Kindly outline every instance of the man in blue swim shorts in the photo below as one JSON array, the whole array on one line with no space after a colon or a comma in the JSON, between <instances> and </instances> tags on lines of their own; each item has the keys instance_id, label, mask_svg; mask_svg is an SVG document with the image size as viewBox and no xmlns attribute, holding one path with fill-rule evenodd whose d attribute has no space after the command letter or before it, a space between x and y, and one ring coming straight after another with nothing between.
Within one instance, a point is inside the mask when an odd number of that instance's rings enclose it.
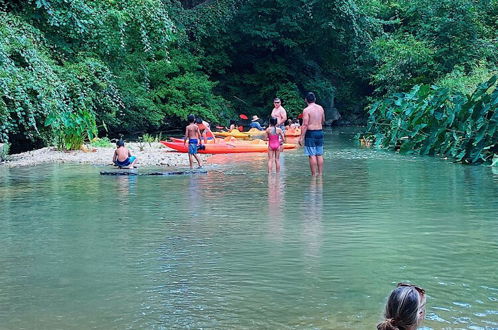
<instances>
[{"instance_id":1,"label":"man in blue swim shorts","mask_svg":"<svg viewBox=\"0 0 498 330\"><path fill-rule=\"evenodd\" d=\"M199 142L201 141L201 134L199 128L195 123L195 116L191 114L187 117L189 124L186 128L184 140L185 145L188 139L188 152L190 168L193 168L193 159L194 157L197 161L199 169L202 167L202 163L197 153L198 149Z\"/></svg>"},{"instance_id":2,"label":"man in blue swim shorts","mask_svg":"<svg viewBox=\"0 0 498 330\"><path fill-rule=\"evenodd\" d=\"M304 145L304 150L309 159L310 168L312 176L321 176L323 172L323 125L325 121L324 109L319 105L315 103L316 99L315 94L309 91L305 99L308 105L303 111L303 123L301 127L301 134L299 142L300 145Z\"/></svg>"},{"instance_id":3,"label":"man in blue swim shorts","mask_svg":"<svg viewBox=\"0 0 498 330\"><path fill-rule=\"evenodd\" d=\"M117 148L114 153L113 160L114 165L118 166L120 168L129 168L136 167L136 165L135 165L137 161L136 157L131 155L130 151L125 147L125 145L124 141L120 139L120 140L116 142Z\"/></svg>"}]
</instances>

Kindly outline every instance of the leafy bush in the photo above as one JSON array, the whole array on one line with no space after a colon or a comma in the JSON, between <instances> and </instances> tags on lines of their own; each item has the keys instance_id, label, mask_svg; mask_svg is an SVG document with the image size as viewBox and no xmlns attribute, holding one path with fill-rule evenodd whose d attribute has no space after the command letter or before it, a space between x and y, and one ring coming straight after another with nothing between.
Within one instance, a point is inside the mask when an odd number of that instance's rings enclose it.
<instances>
[{"instance_id":1,"label":"leafy bush","mask_svg":"<svg viewBox=\"0 0 498 330\"><path fill-rule=\"evenodd\" d=\"M90 111L82 109L79 109L73 112L54 112L49 115L45 121L45 125L50 126L53 130L53 140L58 149L67 150L74 150L79 149L86 140L91 140L97 133L94 113Z\"/></svg>"},{"instance_id":2,"label":"leafy bush","mask_svg":"<svg viewBox=\"0 0 498 330\"><path fill-rule=\"evenodd\" d=\"M102 148L109 147L113 147L113 144L108 137L103 137L101 138L95 138L91 140L91 145L94 147L104 147Z\"/></svg>"},{"instance_id":3,"label":"leafy bush","mask_svg":"<svg viewBox=\"0 0 498 330\"><path fill-rule=\"evenodd\" d=\"M426 41L417 40L410 34L402 34L382 38L378 38L373 44L372 51L377 63L376 71L372 76L372 81L376 87L376 91L380 93L392 93L398 90L405 90L411 86L417 84L430 82L431 76L431 68L435 65L433 61L433 55L434 51Z\"/></svg>"},{"instance_id":4,"label":"leafy bush","mask_svg":"<svg viewBox=\"0 0 498 330\"><path fill-rule=\"evenodd\" d=\"M114 83L112 74L104 63L93 57L77 58L75 62L67 62L61 65L51 58L48 46L38 30L9 14L0 13L3 21L0 25L0 38L5 41L0 44L0 88L2 94L0 98L0 139L7 142L12 135L24 135L27 140L42 139L49 143L54 140L58 147L66 149L78 149L85 139L94 135L96 131L96 120L97 116L102 120L113 115L122 104Z\"/></svg>"},{"instance_id":5,"label":"leafy bush","mask_svg":"<svg viewBox=\"0 0 498 330\"><path fill-rule=\"evenodd\" d=\"M277 91L276 96L282 99L282 104L286 110L288 118L297 117L298 114L302 112L302 111L305 106L305 104L297 86L294 84L289 82L281 85L279 90Z\"/></svg>"},{"instance_id":6,"label":"leafy bush","mask_svg":"<svg viewBox=\"0 0 498 330\"><path fill-rule=\"evenodd\" d=\"M454 70L443 77L436 82L437 85L443 88L448 88L452 92L456 92L466 94L472 93L477 87L481 83L490 79L494 75L498 75L498 68L489 68L486 62L481 61L471 67L471 71L467 71L463 66L455 66Z\"/></svg>"},{"instance_id":7,"label":"leafy bush","mask_svg":"<svg viewBox=\"0 0 498 330\"><path fill-rule=\"evenodd\" d=\"M151 135L146 133L142 137L143 142L148 143L150 147L151 145L151 143L155 142L155 138Z\"/></svg>"},{"instance_id":8,"label":"leafy bush","mask_svg":"<svg viewBox=\"0 0 498 330\"><path fill-rule=\"evenodd\" d=\"M4 160L7 160L8 158L10 148L10 144L8 143L0 143L0 162Z\"/></svg>"},{"instance_id":9,"label":"leafy bush","mask_svg":"<svg viewBox=\"0 0 498 330\"><path fill-rule=\"evenodd\" d=\"M149 83L151 96L156 108L161 112L162 116L168 119L173 118L184 120L190 114L194 114L208 121L214 121L218 122L224 119L228 119L233 115L223 98L214 94L215 83L209 80L209 77L200 70L200 66L196 57L179 50L172 50L168 58L164 54L154 62L149 63L147 70L149 73Z\"/></svg>"},{"instance_id":10,"label":"leafy bush","mask_svg":"<svg viewBox=\"0 0 498 330\"><path fill-rule=\"evenodd\" d=\"M494 155L498 153L498 99L497 76L493 76L490 80L479 85L472 94L451 93L449 89L426 85L417 85L408 93L399 93L373 104L369 111L370 116L367 131L362 138L375 142L375 146L398 150L402 153L417 153L423 155L437 155L451 158L458 162L471 163L491 162Z\"/></svg>"}]
</instances>

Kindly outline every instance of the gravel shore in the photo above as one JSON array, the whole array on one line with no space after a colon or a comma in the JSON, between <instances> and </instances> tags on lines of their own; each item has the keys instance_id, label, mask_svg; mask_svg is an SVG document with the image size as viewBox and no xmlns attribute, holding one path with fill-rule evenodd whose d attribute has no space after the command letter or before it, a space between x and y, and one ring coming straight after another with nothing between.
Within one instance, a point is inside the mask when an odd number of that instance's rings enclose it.
<instances>
[{"instance_id":1,"label":"gravel shore","mask_svg":"<svg viewBox=\"0 0 498 330\"><path fill-rule=\"evenodd\" d=\"M115 147L97 147L83 148L82 150L68 151L59 151L52 147L48 147L40 149L13 155L9 155L8 160L0 163L0 166L12 167L31 166L47 163L73 163L103 165L112 164L112 159ZM137 167L160 166L189 166L188 154L175 152L171 149L159 143L146 144L141 152L138 143L127 143L126 146L138 160ZM204 162L210 155L200 155Z\"/></svg>"}]
</instances>

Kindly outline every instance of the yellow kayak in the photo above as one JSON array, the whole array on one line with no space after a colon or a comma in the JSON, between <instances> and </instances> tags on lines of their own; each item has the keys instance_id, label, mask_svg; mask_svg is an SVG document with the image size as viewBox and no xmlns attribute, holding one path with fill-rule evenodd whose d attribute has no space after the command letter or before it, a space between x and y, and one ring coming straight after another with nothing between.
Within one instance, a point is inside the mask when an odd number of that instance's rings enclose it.
<instances>
[{"instance_id":1,"label":"yellow kayak","mask_svg":"<svg viewBox=\"0 0 498 330\"><path fill-rule=\"evenodd\" d=\"M246 133L252 138L260 138L265 136L266 134L265 130L261 131L256 128L251 128L248 132L244 132Z\"/></svg>"},{"instance_id":2,"label":"yellow kayak","mask_svg":"<svg viewBox=\"0 0 498 330\"><path fill-rule=\"evenodd\" d=\"M250 137L250 135L248 133L242 132L236 129L232 129L231 131L227 132L214 132L215 137L216 136L227 137L234 137L238 139L249 139Z\"/></svg>"},{"instance_id":3,"label":"yellow kayak","mask_svg":"<svg viewBox=\"0 0 498 330\"><path fill-rule=\"evenodd\" d=\"M288 137L299 137L301 134L301 129L299 128L291 128L285 131L285 136Z\"/></svg>"}]
</instances>

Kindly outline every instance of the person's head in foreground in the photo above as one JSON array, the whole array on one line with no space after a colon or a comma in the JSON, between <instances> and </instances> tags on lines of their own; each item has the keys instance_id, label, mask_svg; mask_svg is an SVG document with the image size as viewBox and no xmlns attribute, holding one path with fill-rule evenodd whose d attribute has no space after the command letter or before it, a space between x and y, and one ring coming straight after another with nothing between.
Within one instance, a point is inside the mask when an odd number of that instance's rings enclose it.
<instances>
[{"instance_id":1,"label":"person's head in foreground","mask_svg":"<svg viewBox=\"0 0 498 330\"><path fill-rule=\"evenodd\" d=\"M187 116L187 119L189 123L194 123L195 121L195 115L191 114Z\"/></svg>"},{"instance_id":2,"label":"person's head in foreground","mask_svg":"<svg viewBox=\"0 0 498 330\"><path fill-rule=\"evenodd\" d=\"M425 291L421 288L414 285L402 283L398 283L397 288L392 291L387 302L384 315L385 320L377 325L377 330L414 330L420 325L425 316L425 306L426 302Z\"/></svg>"}]
</instances>

